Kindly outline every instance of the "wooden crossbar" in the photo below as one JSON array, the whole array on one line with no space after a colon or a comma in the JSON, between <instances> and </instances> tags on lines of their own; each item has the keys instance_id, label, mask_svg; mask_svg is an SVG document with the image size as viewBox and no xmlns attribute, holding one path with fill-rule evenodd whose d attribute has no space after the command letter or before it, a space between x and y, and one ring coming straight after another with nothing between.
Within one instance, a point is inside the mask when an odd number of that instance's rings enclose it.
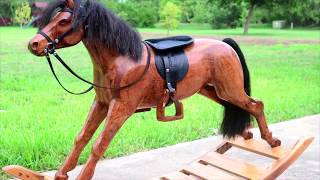
<instances>
[{"instance_id":1,"label":"wooden crossbar","mask_svg":"<svg viewBox=\"0 0 320 180\"><path fill-rule=\"evenodd\" d=\"M203 161L207 163L220 169L239 176L248 179L257 179L262 176L267 172L266 169L258 167L254 165L239 159L231 158L221 154L214 152L210 152L202 158L200 159Z\"/></svg>"},{"instance_id":2,"label":"wooden crossbar","mask_svg":"<svg viewBox=\"0 0 320 180\"><path fill-rule=\"evenodd\" d=\"M279 147L271 148L269 144L267 142L259 140L251 139L247 140L238 139L234 140L230 140L226 142L230 143L232 146L240 148L244 150L248 151L265 156L270 158L277 159L278 159L285 156L289 151L285 148L280 146Z\"/></svg>"},{"instance_id":3,"label":"wooden crossbar","mask_svg":"<svg viewBox=\"0 0 320 180\"><path fill-rule=\"evenodd\" d=\"M209 165L206 165L199 162L195 162L186 167L181 170L181 172L203 179L209 180L213 178L211 177L215 177L217 179L229 179L227 180L240 179L230 174L226 172L221 171L221 170Z\"/></svg>"}]
</instances>

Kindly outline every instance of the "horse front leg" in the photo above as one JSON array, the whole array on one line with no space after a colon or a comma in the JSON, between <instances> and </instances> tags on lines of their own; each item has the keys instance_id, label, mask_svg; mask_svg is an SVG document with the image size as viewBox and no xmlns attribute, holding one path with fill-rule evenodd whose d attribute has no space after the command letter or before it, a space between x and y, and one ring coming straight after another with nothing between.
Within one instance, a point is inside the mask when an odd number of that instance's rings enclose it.
<instances>
[{"instance_id":1,"label":"horse front leg","mask_svg":"<svg viewBox=\"0 0 320 180\"><path fill-rule=\"evenodd\" d=\"M67 173L75 168L77 164L80 155L84 148L88 143L96 130L107 115L108 109L108 105L103 104L95 100L91 107L90 111L87 117L87 119L82 130L76 138L74 144L74 146L71 151L64 163L61 167L57 172L55 176L55 180L63 180L68 179Z\"/></svg>"},{"instance_id":2,"label":"horse front leg","mask_svg":"<svg viewBox=\"0 0 320 180\"><path fill-rule=\"evenodd\" d=\"M98 138L93 146L92 151L86 163L77 178L79 180L87 180L92 178L93 176L96 165L99 160L103 155L113 138L124 123L128 117L129 117L133 114L136 109L136 107L116 100L112 100L109 107L106 124L102 132Z\"/></svg>"}]
</instances>

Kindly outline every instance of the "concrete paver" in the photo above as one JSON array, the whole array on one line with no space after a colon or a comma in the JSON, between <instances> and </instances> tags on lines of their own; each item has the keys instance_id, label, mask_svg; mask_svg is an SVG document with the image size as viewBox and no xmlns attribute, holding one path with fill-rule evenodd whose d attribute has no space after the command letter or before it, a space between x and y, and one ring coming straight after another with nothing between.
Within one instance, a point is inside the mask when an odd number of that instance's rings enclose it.
<instances>
[{"instance_id":1,"label":"concrete paver","mask_svg":"<svg viewBox=\"0 0 320 180\"><path fill-rule=\"evenodd\" d=\"M221 136L214 136L208 138L192 141L150 151L137 153L124 157L113 159L100 161L97 166L93 180L138 180L149 179L163 175L176 170L186 165L216 147L216 146L223 141ZM319 141L320 127L320 115L315 115L302 118L274 124L269 126L275 136L282 140L283 146L291 146L300 138L307 135L315 136L315 140L300 158L286 171L277 179L309 179L311 180L320 179L320 145ZM250 153L233 150L227 154L228 155L239 158L247 159L254 163L259 165L270 164L272 161L261 156L257 156ZM76 169L69 173L70 179L75 179L76 175L80 172L82 166L78 166ZM259 138L259 132L257 129L253 129L254 137ZM54 171L43 173L45 174L53 176L55 172Z\"/></svg>"}]
</instances>

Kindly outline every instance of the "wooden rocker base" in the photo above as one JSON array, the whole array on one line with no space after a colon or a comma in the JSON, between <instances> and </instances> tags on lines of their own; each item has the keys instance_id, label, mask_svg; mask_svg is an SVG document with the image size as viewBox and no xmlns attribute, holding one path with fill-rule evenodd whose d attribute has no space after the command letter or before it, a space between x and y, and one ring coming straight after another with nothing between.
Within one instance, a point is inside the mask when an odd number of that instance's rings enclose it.
<instances>
[{"instance_id":1,"label":"wooden rocker base","mask_svg":"<svg viewBox=\"0 0 320 180\"><path fill-rule=\"evenodd\" d=\"M15 165L10 165L12 166L7 166L2 169L3 171L12 176L19 179L24 180L52 180L55 178L47 176L46 176L23 167Z\"/></svg>"},{"instance_id":2,"label":"wooden rocker base","mask_svg":"<svg viewBox=\"0 0 320 180\"><path fill-rule=\"evenodd\" d=\"M221 179L274 179L286 170L305 150L311 143L315 137L304 137L297 141L297 142L292 149L288 149L281 147L271 148L265 141L252 139L244 140L241 138L234 140L225 141L221 144L213 151L206 154L188 166L183 168L176 172L157 178L155 179L168 180L191 180ZM222 155L233 146L251 152L274 159L274 163L267 169L261 168L239 159L233 159L224 155ZM55 178L46 176L20 166L5 166L3 171L21 180L52 180Z\"/></svg>"},{"instance_id":3,"label":"wooden rocker base","mask_svg":"<svg viewBox=\"0 0 320 180\"><path fill-rule=\"evenodd\" d=\"M291 150L280 146L272 149L265 141L252 139L246 140L241 138L234 140L225 141L221 144L213 151L208 153L195 161L188 166L170 174L155 179L168 180L190 180L223 179L259 179L269 180L274 179L284 172L305 150L310 145L314 138L315 137L304 137L297 141ZM269 168L264 168L258 167L243 160L231 158L223 154L233 146L241 149L274 159L275 160Z\"/></svg>"}]
</instances>

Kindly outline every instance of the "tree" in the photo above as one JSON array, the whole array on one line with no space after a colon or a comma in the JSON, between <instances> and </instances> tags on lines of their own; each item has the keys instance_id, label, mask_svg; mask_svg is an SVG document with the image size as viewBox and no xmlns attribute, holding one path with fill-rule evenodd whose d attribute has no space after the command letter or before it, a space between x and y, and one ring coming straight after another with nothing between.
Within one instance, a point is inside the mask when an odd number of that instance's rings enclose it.
<instances>
[{"instance_id":1,"label":"tree","mask_svg":"<svg viewBox=\"0 0 320 180\"><path fill-rule=\"evenodd\" d=\"M244 3L247 7L248 9L248 13L245 19L244 25L244 29L243 33L246 34L248 34L249 26L254 13L255 8L262 7L267 7L276 6L274 5L281 7L285 6L285 7L289 8L293 5L301 3L305 3L305 0L292 0L288 1L278 0L218 0L220 4L220 5L229 4L233 2L239 4L239 6ZM210 2L215 1L217 0L208 0ZM306 0L309 1L311 0Z\"/></svg>"},{"instance_id":2,"label":"tree","mask_svg":"<svg viewBox=\"0 0 320 180\"><path fill-rule=\"evenodd\" d=\"M180 6L182 9L182 14L181 18L182 22L189 23L191 22L195 14L195 8L194 8L198 3L200 1L196 0L180 0L179 4L182 6Z\"/></svg>"},{"instance_id":3,"label":"tree","mask_svg":"<svg viewBox=\"0 0 320 180\"><path fill-rule=\"evenodd\" d=\"M253 17L254 9L259 6L262 6L268 3L271 3L275 0L220 0L218 1L221 7L222 6L228 4L235 3L239 5L240 7L242 3L248 4L247 5L248 9L248 13L245 19L244 28L244 34L247 34L248 32L249 27L252 17ZM210 2L214 1L216 0L207 0Z\"/></svg>"},{"instance_id":4,"label":"tree","mask_svg":"<svg viewBox=\"0 0 320 180\"><path fill-rule=\"evenodd\" d=\"M235 28L241 23L241 19L243 8L242 10L243 7L237 3L229 2L231 3L226 4L222 4L215 2L211 4L211 6L213 9L211 10L212 14L212 15L209 22L212 27L217 29L224 28Z\"/></svg>"},{"instance_id":5,"label":"tree","mask_svg":"<svg viewBox=\"0 0 320 180\"><path fill-rule=\"evenodd\" d=\"M169 35L170 30L177 28L180 22L181 16L181 11L180 7L173 3L169 1L162 7L160 14L160 19L162 23L163 27L165 27L167 30L167 35Z\"/></svg>"},{"instance_id":6,"label":"tree","mask_svg":"<svg viewBox=\"0 0 320 180\"><path fill-rule=\"evenodd\" d=\"M213 10L213 7L206 5L208 4L204 1L200 1L196 0L196 3L191 7L192 11L192 15L191 22L202 23L206 23L210 22L210 20L214 14L212 8Z\"/></svg>"},{"instance_id":7,"label":"tree","mask_svg":"<svg viewBox=\"0 0 320 180\"><path fill-rule=\"evenodd\" d=\"M266 3L270 3L273 1L271 0L246 0L248 3L249 8L247 17L246 18L244 25L244 29L243 33L246 34L248 34L248 31L251 20L253 16L254 10L256 7L266 5Z\"/></svg>"},{"instance_id":8,"label":"tree","mask_svg":"<svg viewBox=\"0 0 320 180\"><path fill-rule=\"evenodd\" d=\"M282 19L287 21L288 22L292 22L297 25L302 26L319 26L320 24L320 0L293 0L288 4L283 4L280 6L276 3L275 3L263 8L268 9L268 13L264 14L266 15L269 21Z\"/></svg>"},{"instance_id":9,"label":"tree","mask_svg":"<svg viewBox=\"0 0 320 180\"><path fill-rule=\"evenodd\" d=\"M20 6L16 9L15 14L15 21L19 23L21 27L26 24L31 20L31 9L28 2L27 1L23 1L25 2L22 2Z\"/></svg>"}]
</instances>

